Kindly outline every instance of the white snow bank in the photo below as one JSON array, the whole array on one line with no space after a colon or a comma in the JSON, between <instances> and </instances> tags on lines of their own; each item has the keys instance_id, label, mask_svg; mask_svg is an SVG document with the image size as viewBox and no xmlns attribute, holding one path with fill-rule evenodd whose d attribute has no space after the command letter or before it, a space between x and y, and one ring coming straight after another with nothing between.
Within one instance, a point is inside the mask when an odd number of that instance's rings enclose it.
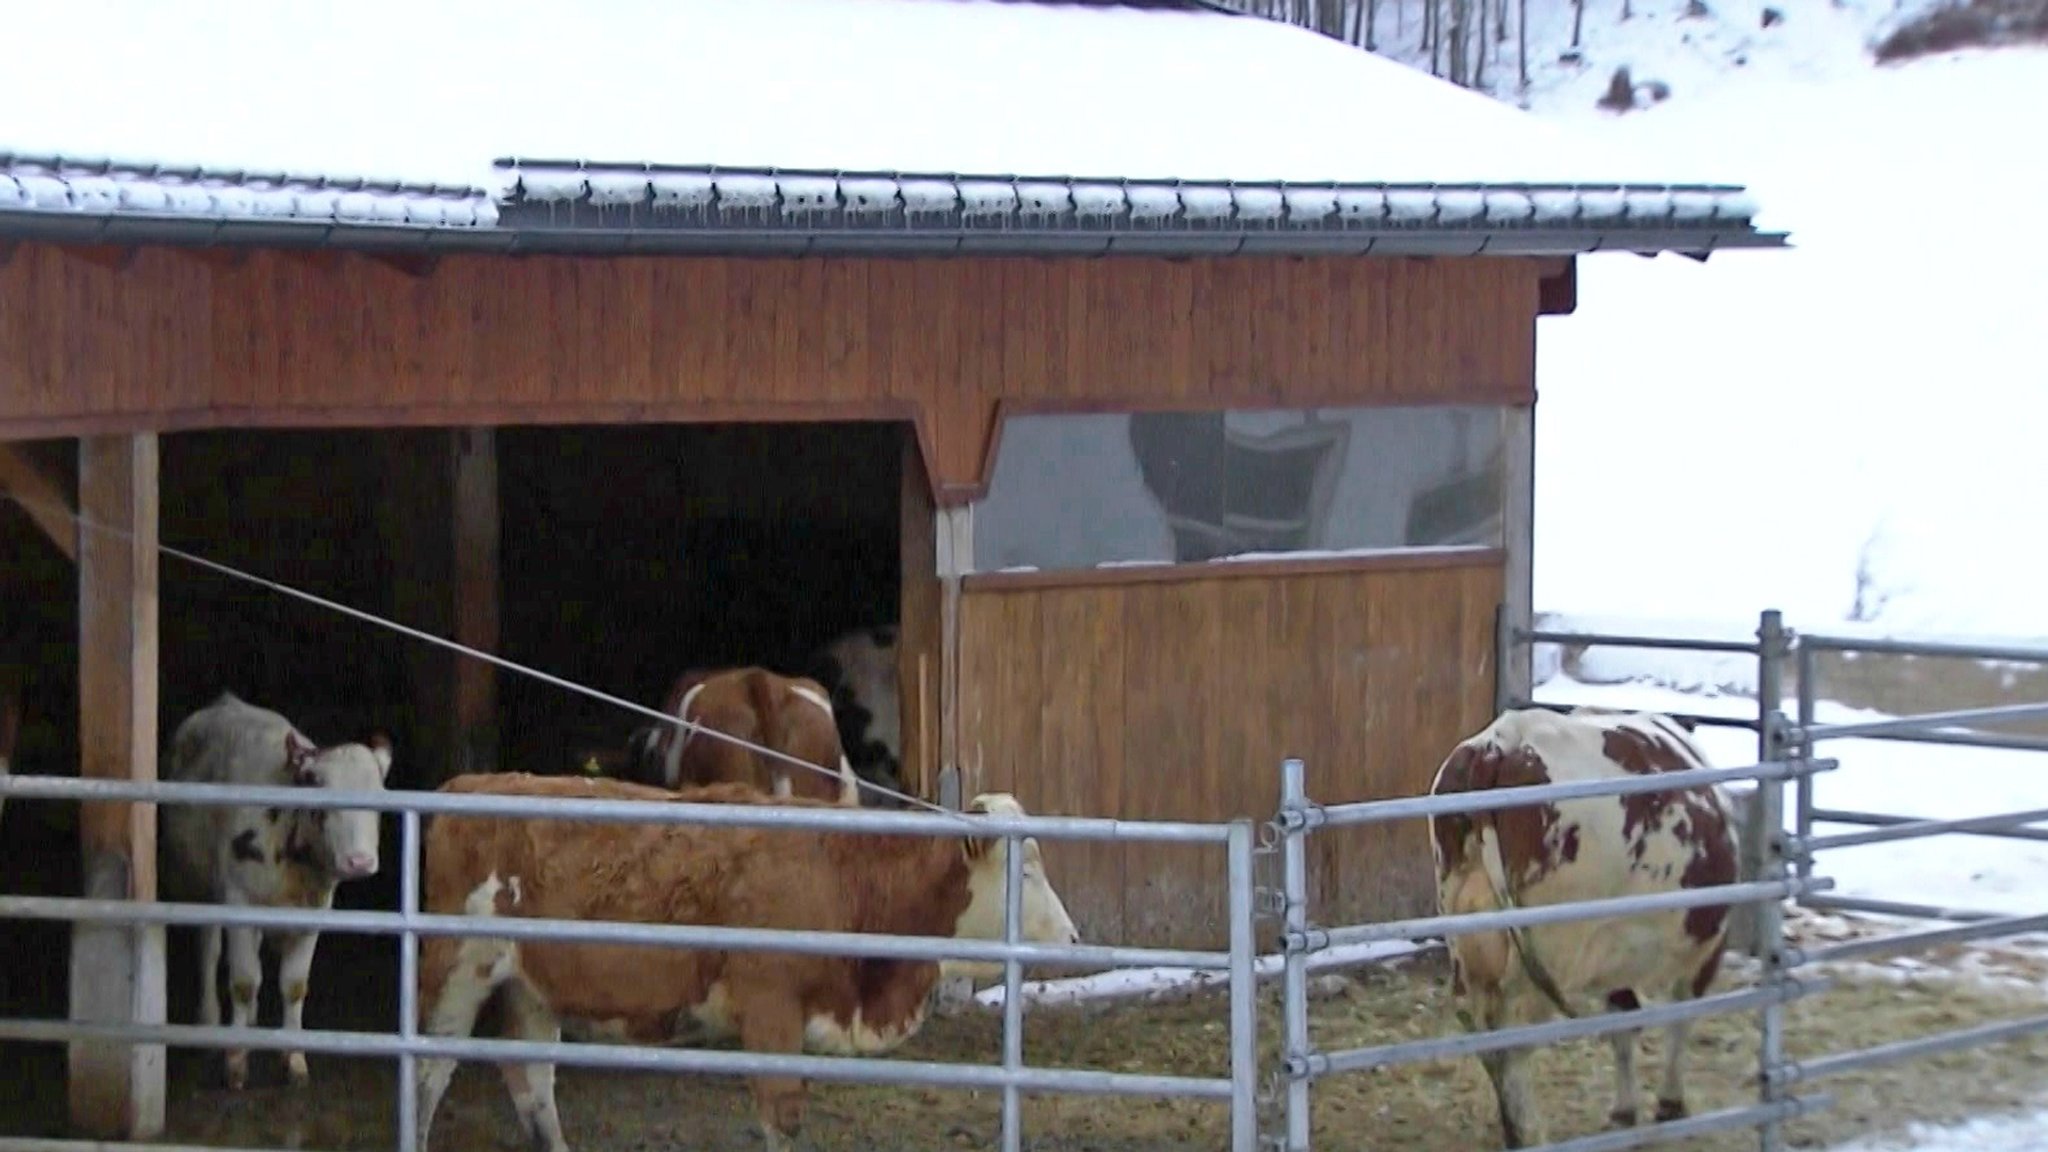
<instances>
[{"instance_id":1,"label":"white snow bank","mask_svg":"<svg viewBox=\"0 0 2048 1152\"><path fill-rule=\"evenodd\" d=\"M1228 973L1185 968L1162 967L1112 970L1088 976L1022 983L1020 990L1027 1005L1052 1006L1126 998L1153 999L1227 985ZM1394 941L1333 948L1311 955L1306 966L1311 973L1332 968L1386 962L1414 956L1436 945L1424 943ZM1275 979L1281 974L1282 958L1276 955L1260 956L1255 969L1259 979ZM1005 989L999 984L975 993L976 1005L999 1008L1004 1003Z\"/></svg>"},{"instance_id":2,"label":"white snow bank","mask_svg":"<svg viewBox=\"0 0 2048 1152\"><path fill-rule=\"evenodd\" d=\"M1936 57L1902 67L1872 68L1851 41L1844 53L1814 52L1815 72L1719 86L1710 100L1681 91L1667 104L1613 118L1575 97L1550 114L1649 153L1688 157L1746 180L1770 213L1797 223L1793 251L1692 260L1581 260L1576 314L1539 320L1534 602L1561 612L1654 616L1671 610L1749 623L1758 607L1775 606L1805 629L1831 632L1856 603L1858 558L1868 549L1867 609L1888 630L2048 637L2048 597L2041 594L2042 537L2029 530L2048 470L2034 430L2047 421L2048 233L2013 226L2014 189L2048 186L2048 149L2014 146L2007 114L2048 101L2048 51L2024 48ZM1825 5L1799 5L1771 35L1831 31Z\"/></svg>"},{"instance_id":3,"label":"white snow bank","mask_svg":"<svg viewBox=\"0 0 2048 1152\"><path fill-rule=\"evenodd\" d=\"M1322 181L1684 182L1714 175L1682 155L1646 164L1590 137L1302 29L1219 13L953 0L586 0L573 14L546 0L501 0L486 7L405 0L355 0L345 5L248 3L244 0L73 0L10 9L7 30L11 100L0 123L0 148L207 164L348 172L482 183L496 157L836 169L1150 178Z\"/></svg>"},{"instance_id":4,"label":"white snow bank","mask_svg":"<svg viewBox=\"0 0 2048 1152\"><path fill-rule=\"evenodd\" d=\"M1833 1146L1828 1152L2037 1152L2048 1147L2048 1110L2031 1114L1979 1118L1954 1126L1911 1125L1904 1136L1859 1141Z\"/></svg>"}]
</instances>

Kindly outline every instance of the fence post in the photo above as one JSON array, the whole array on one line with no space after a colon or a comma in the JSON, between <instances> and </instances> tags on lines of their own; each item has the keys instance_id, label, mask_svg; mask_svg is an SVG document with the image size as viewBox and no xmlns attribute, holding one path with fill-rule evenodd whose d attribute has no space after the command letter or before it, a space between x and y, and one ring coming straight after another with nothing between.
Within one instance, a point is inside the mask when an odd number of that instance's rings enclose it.
<instances>
[{"instance_id":1,"label":"fence post","mask_svg":"<svg viewBox=\"0 0 2048 1152\"><path fill-rule=\"evenodd\" d=\"M1796 646L1797 706L1798 737L1795 750L1802 760L1812 757L1812 742L1804 735L1814 725L1817 699L1816 651L1802 641ZM1813 865L1811 854L1803 848L1811 839L1813 831L1814 783L1811 774L1802 774L1795 781L1795 833L1802 848L1794 857L1799 880L1811 879ZM1809 897L1803 892L1795 898L1795 903L1805 906Z\"/></svg>"},{"instance_id":2,"label":"fence post","mask_svg":"<svg viewBox=\"0 0 2048 1152\"><path fill-rule=\"evenodd\" d=\"M1228 844L1229 961L1231 1104L1231 1152L1256 1152L1259 1137L1256 968L1254 827L1250 820L1240 819L1230 823Z\"/></svg>"},{"instance_id":3,"label":"fence post","mask_svg":"<svg viewBox=\"0 0 2048 1152\"><path fill-rule=\"evenodd\" d=\"M1296 757L1283 761L1280 813L1284 903L1283 970L1283 1038L1282 1061L1285 1082L1285 1152L1308 1152L1310 1127L1310 1082L1306 1065L1310 1050L1307 1007L1306 952L1300 943L1307 927L1308 894L1305 829L1301 816L1307 805L1304 762Z\"/></svg>"},{"instance_id":4,"label":"fence post","mask_svg":"<svg viewBox=\"0 0 2048 1152\"><path fill-rule=\"evenodd\" d=\"M1757 685L1758 719L1757 758L1760 764L1783 754L1773 724L1782 725L1783 673L1789 642L1779 609L1762 611L1758 628L1758 664ZM1762 880L1771 843L1782 838L1782 795L1774 790L1780 786L1757 781L1745 814L1739 870L1744 881ZM1747 941L1746 949L1754 958L1765 959L1770 947L1763 930L1762 905L1751 906L1737 923Z\"/></svg>"},{"instance_id":5,"label":"fence post","mask_svg":"<svg viewBox=\"0 0 2048 1152\"><path fill-rule=\"evenodd\" d=\"M421 874L421 819L418 810L401 811L401 847L400 851L401 913L410 922L420 914ZM419 937L409 923L400 938L398 1013L398 1036L410 1041L418 1036L418 977ZM418 1124L417 1057L407 1052L398 1059L397 1152L418 1152L421 1142Z\"/></svg>"},{"instance_id":6,"label":"fence post","mask_svg":"<svg viewBox=\"0 0 2048 1152\"><path fill-rule=\"evenodd\" d=\"M1783 823L1784 780L1757 781L1757 824L1768 831L1762 836L1761 879L1782 882L1789 872ZM1785 1097L1783 1041L1785 1000L1776 998L1761 1009L1758 1058L1760 1103L1777 1104ZM1756 950L1762 965L1761 981L1766 987L1781 988L1790 978L1786 957L1782 900L1772 899L1755 904ZM1765 720L1763 729L1770 749L1765 758L1804 759L1802 750L1786 746L1784 713L1773 708ZM1760 1152L1779 1152L1783 1146L1782 1120L1774 1117L1758 1127Z\"/></svg>"},{"instance_id":7,"label":"fence post","mask_svg":"<svg viewBox=\"0 0 2048 1152\"><path fill-rule=\"evenodd\" d=\"M1022 961L1011 954L1004 962L1003 1043L1003 1066L1006 1072L1015 1073L1023 1066L1023 1048ZM1012 947L1020 943L1023 909L1023 842L1020 836L1005 839L1006 852L1004 942ZM1002 1095L1000 1144L1003 1152L1020 1152L1022 1141L1021 1095L1016 1083L1004 1084Z\"/></svg>"}]
</instances>

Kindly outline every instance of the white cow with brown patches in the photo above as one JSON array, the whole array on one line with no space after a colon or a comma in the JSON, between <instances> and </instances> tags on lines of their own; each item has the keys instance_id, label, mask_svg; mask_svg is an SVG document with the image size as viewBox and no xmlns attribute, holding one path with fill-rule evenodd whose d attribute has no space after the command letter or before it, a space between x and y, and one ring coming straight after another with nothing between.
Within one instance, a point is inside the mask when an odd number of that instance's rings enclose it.
<instances>
[{"instance_id":1,"label":"white cow with brown patches","mask_svg":"<svg viewBox=\"0 0 2048 1152\"><path fill-rule=\"evenodd\" d=\"M1578 902L1734 883L1738 874L1735 812L1719 788L1708 786L1666 792L1578 799L1432 819L1439 911L1447 915ZM1702 995L1716 976L1723 951L1728 905L1461 935L1450 939L1454 986L1466 1027L1484 1031L1539 1022L1555 1013L1638 1009L1641 993L1683 1001ZM1687 729L1667 716L1581 708L1567 714L1535 708L1509 711L1455 747L1436 773L1432 796L1711 767ZM1498 1102L1505 1148L1519 1148L1546 1142L1526 1078L1527 1048L1481 1054ZM1660 1121L1687 1115L1681 1067L1688 1026L1679 1022L1668 1029L1666 1064L1655 1113ZM1611 1121L1621 1127L1636 1123L1635 1032L1612 1034L1617 1077Z\"/></svg>"},{"instance_id":2,"label":"white cow with brown patches","mask_svg":"<svg viewBox=\"0 0 2048 1152\"><path fill-rule=\"evenodd\" d=\"M1007 841L975 835L978 814L1023 815L1015 799L999 794L975 798L956 837L441 815L433 818L424 842L426 912L1001 939ZM941 967L926 961L516 940L484 936L431 938L421 944L419 1028L428 1035L468 1035L487 1001L499 1000L508 1034L521 1039L556 1041L564 1020L616 1021L619 1036L645 1045L736 1039L746 1051L861 1056L888 1053L920 1031ZM616 780L504 773L460 776L441 786L443 792L825 807L830 801L772 797L744 785L724 784L676 793ZM550 1064L500 1065L529 1146L541 1152L566 1152ZM1044 872L1036 840L1025 838L1022 937L1036 942L1075 943L1079 936ZM750 1082L768 1148L777 1152L800 1130L805 1091L802 1080L755 1076ZM420 1060L419 1147L423 1150L456 1062Z\"/></svg>"},{"instance_id":3,"label":"white cow with brown patches","mask_svg":"<svg viewBox=\"0 0 2048 1152\"><path fill-rule=\"evenodd\" d=\"M277 809L166 804L159 809L167 865L165 887L185 900L273 908L328 909L340 882L374 876L379 866L379 813L368 810ZM391 744L380 733L363 742L317 748L283 716L226 694L190 716L174 732L164 779L187 782L382 791L392 762ZM252 1024L262 981L260 948L267 934L277 937L284 1030L299 1031L319 932L278 932L214 926L200 929L201 1025L220 1024L217 982L225 934L233 1028ZM248 1051L226 1052L226 1081L233 1090L246 1086ZM297 1086L309 1080L304 1052L286 1052L289 1079Z\"/></svg>"}]
</instances>

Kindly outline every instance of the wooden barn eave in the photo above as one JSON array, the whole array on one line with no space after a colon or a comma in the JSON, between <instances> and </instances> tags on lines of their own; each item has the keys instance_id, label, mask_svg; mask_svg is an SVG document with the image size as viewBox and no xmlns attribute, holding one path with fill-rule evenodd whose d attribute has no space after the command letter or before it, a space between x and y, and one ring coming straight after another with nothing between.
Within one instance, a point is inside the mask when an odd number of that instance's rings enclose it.
<instances>
[{"instance_id":1,"label":"wooden barn eave","mask_svg":"<svg viewBox=\"0 0 2048 1152\"><path fill-rule=\"evenodd\" d=\"M804 257L992 256L1087 258L1109 256L1194 257L1251 256L1394 257L1567 257L1606 251L1685 254L1702 260L1717 250L1788 247L1787 236L1733 223L1695 227L1552 228L1461 226L1419 228L1299 230L1211 229L1124 231L1016 227L1001 229L930 227L890 229L776 225L745 227L606 226L602 227L387 225L281 219L249 219L163 214L0 210L0 240L127 247L332 249L407 255L484 254L510 255Z\"/></svg>"}]
</instances>

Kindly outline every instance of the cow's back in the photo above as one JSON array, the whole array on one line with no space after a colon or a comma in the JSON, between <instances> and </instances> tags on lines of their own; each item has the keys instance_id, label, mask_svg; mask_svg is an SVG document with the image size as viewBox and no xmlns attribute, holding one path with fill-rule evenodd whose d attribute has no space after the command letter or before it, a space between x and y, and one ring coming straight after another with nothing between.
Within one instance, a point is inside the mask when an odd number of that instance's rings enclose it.
<instances>
[{"instance_id":1,"label":"cow's back","mask_svg":"<svg viewBox=\"0 0 2048 1152\"><path fill-rule=\"evenodd\" d=\"M164 770L165 780L194 783L281 786L289 783L284 771L286 733L298 734L292 724L277 712L251 705L226 691L212 703L188 716L174 731ZM214 858L240 808L169 803L161 808L164 845L175 871L166 879L179 891L212 885Z\"/></svg>"},{"instance_id":2,"label":"cow's back","mask_svg":"<svg viewBox=\"0 0 2048 1152\"><path fill-rule=\"evenodd\" d=\"M1718 788L1708 786L1626 796L1602 796L1498 810L1490 817L1500 866L1519 904L1551 905L1730 883L1738 877L1733 811ZM1599 712L1564 714L1534 708L1504 713L1485 729L1460 743L1440 768L1431 792L1442 794L1529 785L1613 779L1711 766L1695 742L1676 723L1655 715ZM1539 927L1531 931L1562 982L1590 985L1627 980L1645 957L1668 957L1682 970L1698 961L1670 950L1677 930L1704 946L1720 930L1726 910L1708 909ZM1445 899L1465 912L1491 906L1491 881L1482 879L1479 829L1490 821L1484 814L1437 818L1432 832Z\"/></svg>"},{"instance_id":3,"label":"cow's back","mask_svg":"<svg viewBox=\"0 0 2048 1152\"><path fill-rule=\"evenodd\" d=\"M536 918L781 928L804 927L850 930L852 907L815 833L725 826L632 824L538 818L440 815L433 818L425 843L425 906L429 912L459 914L470 897L493 880L504 888L494 901L497 914ZM546 942L520 942L520 968L543 988L560 1014L588 1019L631 1018L648 1002L672 1008L700 1002L721 972L726 956L713 951ZM676 792L618 781L508 773L459 776L442 785L442 792L547 797L777 804L745 786L725 785Z\"/></svg>"},{"instance_id":4,"label":"cow's back","mask_svg":"<svg viewBox=\"0 0 2048 1152\"><path fill-rule=\"evenodd\" d=\"M1578 798L1497 811L1510 853L1520 850L1523 865L1544 874L1517 878L1544 882L1544 902L1597 898L1733 881L1735 864L1732 851L1722 851L1736 830L1732 810L1720 788L1709 786L1633 795ZM1585 782L1712 767L1698 746L1682 728L1662 716L1593 711L1567 714L1532 708L1505 712L1488 727L1464 741L1440 769L1432 793L1551 783ZM1510 764L1497 778L1487 779L1487 766ZM1469 767L1460 780L1460 759Z\"/></svg>"}]
</instances>

